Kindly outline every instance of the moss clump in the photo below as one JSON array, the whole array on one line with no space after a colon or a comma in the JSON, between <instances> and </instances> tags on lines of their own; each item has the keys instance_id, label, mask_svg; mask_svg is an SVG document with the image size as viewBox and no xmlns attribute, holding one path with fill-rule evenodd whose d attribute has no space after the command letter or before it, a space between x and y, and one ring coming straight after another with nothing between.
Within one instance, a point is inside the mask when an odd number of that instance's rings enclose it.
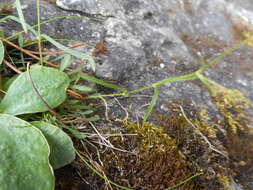
<instances>
[{"instance_id":1,"label":"moss clump","mask_svg":"<svg viewBox=\"0 0 253 190\"><path fill-rule=\"evenodd\" d=\"M224 128L227 132L226 137L226 141L225 146L229 155L229 163L232 170L234 176L243 184L245 189L252 189L252 185L251 187L250 184L253 179L252 175L253 157L253 130L251 126L253 122L252 110L253 106L252 102L245 97L243 93L237 90L233 89L228 89L209 80L209 88L212 94L213 99L215 104L225 119Z\"/></svg>"},{"instance_id":2,"label":"moss clump","mask_svg":"<svg viewBox=\"0 0 253 190\"><path fill-rule=\"evenodd\" d=\"M123 138L125 139L118 138L114 139L114 144L120 145L124 148L130 149L137 154L133 155L124 153L116 153L112 155L107 155L105 156L107 168L107 174L117 182L121 184L124 184L134 189L150 189L161 190L175 185L197 173L192 171L188 168L187 161L183 154L178 150L177 141L169 136L163 129L158 128L152 124L146 123L139 125L135 123L128 123L124 125L128 132L137 134L137 137ZM198 190L199 188L194 179L176 189ZM115 176L111 176L112 172Z\"/></svg>"},{"instance_id":3,"label":"moss clump","mask_svg":"<svg viewBox=\"0 0 253 190\"><path fill-rule=\"evenodd\" d=\"M165 129L168 134L178 141L178 147L187 159L187 164L191 171L201 171L204 173L198 179L198 183L199 189L206 189L227 190L227 183L222 183L225 182L219 178L222 176L229 176L229 172L230 172L226 158L223 156L212 150L206 142L199 133L200 132L211 142L213 146L223 152L224 148L219 141L216 134L217 129L216 129L214 124L209 120L207 115L200 110L199 115L197 113L195 118L189 117L194 127L186 120L179 110L178 112L169 117L165 115L157 115L158 117L159 126ZM204 114L205 115L204 122L198 117ZM178 109L173 108L173 110L178 110Z\"/></svg>"},{"instance_id":4,"label":"moss clump","mask_svg":"<svg viewBox=\"0 0 253 190\"><path fill-rule=\"evenodd\" d=\"M232 189L230 185L230 181L228 177L222 174L218 174L219 178L218 176L218 179L221 184L224 184L224 190L232 190Z\"/></svg>"},{"instance_id":5,"label":"moss clump","mask_svg":"<svg viewBox=\"0 0 253 190\"><path fill-rule=\"evenodd\" d=\"M217 84L213 84L211 88L212 95L214 99L214 101L217 107L220 111L221 113L224 117L232 133L236 134L240 131L237 130L244 131L248 131L249 129L248 125L253 121L253 120L249 113L249 110L252 105L252 103L239 91L235 89L228 89L221 86Z\"/></svg>"}]
</instances>

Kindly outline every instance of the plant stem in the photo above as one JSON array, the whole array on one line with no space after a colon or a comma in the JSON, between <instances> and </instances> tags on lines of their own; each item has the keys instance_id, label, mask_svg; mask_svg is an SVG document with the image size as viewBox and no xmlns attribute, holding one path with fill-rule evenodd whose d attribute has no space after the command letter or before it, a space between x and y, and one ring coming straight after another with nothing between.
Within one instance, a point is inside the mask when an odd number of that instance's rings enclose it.
<instances>
[{"instance_id":1,"label":"plant stem","mask_svg":"<svg viewBox=\"0 0 253 190\"><path fill-rule=\"evenodd\" d=\"M86 98L91 99L105 97L112 97L125 96L129 96L124 93L118 93L116 94L109 94L95 95L91 95Z\"/></svg>"},{"instance_id":2,"label":"plant stem","mask_svg":"<svg viewBox=\"0 0 253 190\"><path fill-rule=\"evenodd\" d=\"M202 175L204 173L198 173L194 175L179 183L173 186L166 189L163 190L172 190L184 184L197 177L198 176Z\"/></svg>"},{"instance_id":3,"label":"plant stem","mask_svg":"<svg viewBox=\"0 0 253 190\"><path fill-rule=\"evenodd\" d=\"M28 52L27 50L22 48L8 40L1 37L0 36L0 40L4 41L4 42L13 47L28 55L37 60L45 63L46 64L56 68L60 67L57 65L55 65L48 61L44 60L37 56Z\"/></svg>"},{"instance_id":4,"label":"plant stem","mask_svg":"<svg viewBox=\"0 0 253 190\"><path fill-rule=\"evenodd\" d=\"M252 37L250 37L246 39L239 43L223 52L222 54L216 57L207 64L204 65L200 67L199 72L202 73L207 69L211 67L211 66L215 64L225 57L229 55L240 48L244 45L245 45L251 41L253 40Z\"/></svg>"},{"instance_id":5,"label":"plant stem","mask_svg":"<svg viewBox=\"0 0 253 190\"><path fill-rule=\"evenodd\" d=\"M196 72L194 72L192 73L180 76L173 77L162 80L147 86L141 88L126 92L117 94L111 94L96 96L97 97L108 97L123 96L127 96L131 94L137 93L142 91L145 90L158 87L159 86L163 85L167 83L174 82L178 82L190 80L198 79L198 75L197 77ZM91 96L89 97L93 97L95 96Z\"/></svg>"}]
</instances>

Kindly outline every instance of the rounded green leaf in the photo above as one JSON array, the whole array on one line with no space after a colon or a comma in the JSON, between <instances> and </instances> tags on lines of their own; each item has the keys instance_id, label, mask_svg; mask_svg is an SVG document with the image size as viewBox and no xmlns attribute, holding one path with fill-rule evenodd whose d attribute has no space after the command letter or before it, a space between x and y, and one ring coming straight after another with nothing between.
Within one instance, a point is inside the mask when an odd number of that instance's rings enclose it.
<instances>
[{"instance_id":1,"label":"rounded green leaf","mask_svg":"<svg viewBox=\"0 0 253 190\"><path fill-rule=\"evenodd\" d=\"M71 139L65 132L58 127L41 121L37 121L35 122L31 122L31 124L39 129L44 135L45 136L50 147L50 163L54 169L57 169L66 165L72 162L75 158L75 151L72 140Z\"/></svg>"},{"instance_id":2,"label":"rounded green leaf","mask_svg":"<svg viewBox=\"0 0 253 190\"><path fill-rule=\"evenodd\" d=\"M0 190L54 190L54 176L52 168L49 163L49 152L50 154L49 146L44 136L39 130L28 123L20 119L10 115L4 114L0 114Z\"/></svg>"},{"instance_id":3,"label":"rounded green leaf","mask_svg":"<svg viewBox=\"0 0 253 190\"><path fill-rule=\"evenodd\" d=\"M30 113L34 113L47 111L48 107L44 104L42 100L35 91L35 90L32 86L31 81L29 77L28 72L24 72L17 77L10 86L0 105L0 109L4 113L15 115ZM69 85L69 78L65 73L53 68L36 65L36 66L31 67L30 72L32 80L35 86L39 93L51 108L57 107L59 105L66 99L66 90Z\"/></svg>"}]
</instances>

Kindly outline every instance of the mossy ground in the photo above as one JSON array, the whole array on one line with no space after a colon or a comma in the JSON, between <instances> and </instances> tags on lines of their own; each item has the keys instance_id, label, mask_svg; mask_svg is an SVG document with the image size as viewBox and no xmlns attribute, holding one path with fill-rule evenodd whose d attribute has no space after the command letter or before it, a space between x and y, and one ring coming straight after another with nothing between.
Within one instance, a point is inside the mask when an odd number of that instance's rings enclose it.
<instances>
[{"instance_id":1,"label":"mossy ground","mask_svg":"<svg viewBox=\"0 0 253 190\"><path fill-rule=\"evenodd\" d=\"M115 123L120 131L124 131L122 136L110 137L109 140L117 148L129 151L125 152L100 147L99 152L99 158L93 153L97 151L92 147L87 146L93 156L94 161L102 163L101 169L107 177L118 184L137 190L162 190L174 186L188 178L196 174L201 173L202 174L179 186L174 189L189 190L211 189L220 190L230 190L234 179L240 184L243 189L248 190L252 190L253 156L253 135L251 127L253 120L250 115L251 111L251 102L245 98L241 92L231 89L227 89L216 84L211 86L211 92L215 104L223 117L223 120L218 120L210 119L208 115L208 110L202 106L194 108L186 102L182 101L176 104L171 104L167 107L172 111L170 115L155 113L154 116L155 122L152 124L147 122L138 124L131 122ZM73 165L78 165L81 176L85 176L85 180L91 184L95 181L96 187L91 189L107 189L108 185L102 180L87 172L87 168L78 161ZM124 134L137 134L133 136L124 136ZM113 189L119 189L114 186Z\"/></svg>"},{"instance_id":2,"label":"mossy ground","mask_svg":"<svg viewBox=\"0 0 253 190\"><path fill-rule=\"evenodd\" d=\"M224 144L228 153L229 157L229 167L231 168L232 174L234 177L243 183L245 183L244 189L252 189L253 187L252 183L253 179L253 130L252 126L253 124L252 106L252 102L245 97L242 92L234 89L227 89L219 85L215 84L212 87L212 94L216 105L225 119L223 127L226 131L226 141Z\"/></svg>"}]
</instances>

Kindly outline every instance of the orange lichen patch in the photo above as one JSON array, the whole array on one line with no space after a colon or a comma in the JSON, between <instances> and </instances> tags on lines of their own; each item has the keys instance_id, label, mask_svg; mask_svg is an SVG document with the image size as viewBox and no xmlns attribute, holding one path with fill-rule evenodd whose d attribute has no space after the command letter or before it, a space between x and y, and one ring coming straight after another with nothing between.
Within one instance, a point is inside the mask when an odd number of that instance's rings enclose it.
<instances>
[{"instance_id":1,"label":"orange lichen patch","mask_svg":"<svg viewBox=\"0 0 253 190\"><path fill-rule=\"evenodd\" d=\"M160 129L149 123L144 123L140 125L133 123L129 123L124 126L126 127L130 133L136 133L139 137L123 138L125 139L118 138L114 139L114 144L120 145L124 148L127 148L137 154L133 155L124 153L117 153L105 156L106 170L108 175L115 181L121 184L123 184L134 189L154 190L161 190L175 185L197 173L197 171L190 171L187 164L187 161L183 155L178 149L176 140L172 138L162 129ZM189 190L193 189L195 190L200 189L196 183L196 179L194 179L176 189L185 189Z\"/></svg>"},{"instance_id":2,"label":"orange lichen patch","mask_svg":"<svg viewBox=\"0 0 253 190\"><path fill-rule=\"evenodd\" d=\"M239 42L246 39L248 36L248 34L252 34L253 33L253 29L252 25L251 25L241 18L238 17L238 18L233 21L232 24L232 29L234 30L232 30L234 38L237 42Z\"/></svg>"},{"instance_id":3,"label":"orange lichen patch","mask_svg":"<svg viewBox=\"0 0 253 190\"><path fill-rule=\"evenodd\" d=\"M93 50L92 56L107 55L109 54L109 51L105 43L100 42L96 44L95 47L94 52Z\"/></svg>"},{"instance_id":4,"label":"orange lichen patch","mask_svg":"<svg viewBox=\"0 0 253 190\"><path fill-rule=\"evenodd\" d=\"M7 4L5 5L1 8L0 9L0 13L3 14L8 14L6 15L12 14L13 10L13 6L11 4Z\"/></svg>"}]
</instances>

